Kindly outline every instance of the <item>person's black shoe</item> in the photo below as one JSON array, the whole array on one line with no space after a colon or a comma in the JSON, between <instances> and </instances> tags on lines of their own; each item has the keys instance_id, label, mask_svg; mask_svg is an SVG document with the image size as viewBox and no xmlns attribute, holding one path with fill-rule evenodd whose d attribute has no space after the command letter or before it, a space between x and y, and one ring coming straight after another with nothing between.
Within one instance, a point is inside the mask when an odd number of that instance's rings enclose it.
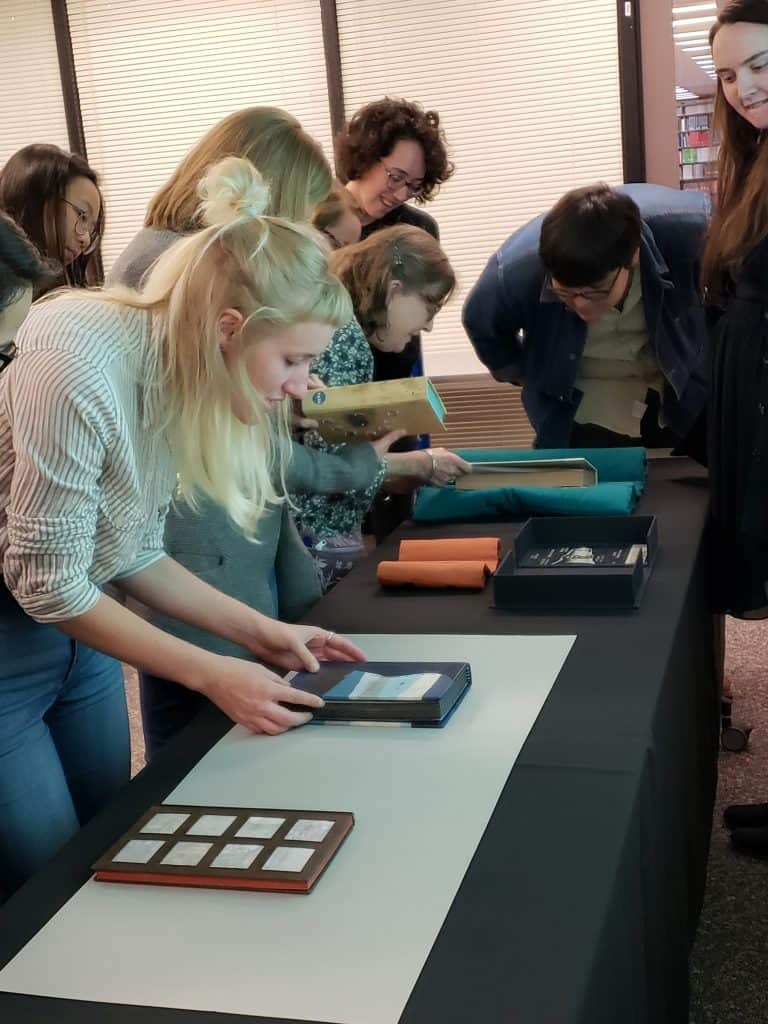
<instances>
[{"instance_id":1,"label":"person's black shoe","mask_svg":"<svg viewBox=\"0 0 768 1024\"><path fill-rule=\"evenodd\" d=\"M763 826L768 826L768 803L756 803L754 804L731 805L724 810L723 819L725 826L730 829L744 827L751 828Z\"/></svg>"},{"instance_id":2,"label":"person's black shoe","mask_svg":"<svg viewBox=\"0 0 768 1024\"><path fill-rule=\"evenodd\" d=\"M734 847L744 852L763 857L768 857L768 826L735 828L731 834L731 840Z\"/></svg>"}]
</instances>

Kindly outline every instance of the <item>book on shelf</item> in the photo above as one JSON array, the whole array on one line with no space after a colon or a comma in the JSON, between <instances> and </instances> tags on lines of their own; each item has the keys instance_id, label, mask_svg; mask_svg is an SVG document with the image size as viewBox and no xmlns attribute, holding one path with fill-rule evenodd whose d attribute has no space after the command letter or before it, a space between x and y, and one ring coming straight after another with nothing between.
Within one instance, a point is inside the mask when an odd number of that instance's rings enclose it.
<instances>
[{"instance_id":1,"label":"book on shelf","mask_svg":"<svg viewBox=\"0 0 768 1024\"><path fill-rule=\"evenodd\" d=\"M715 201L717 194L717 180L714 176L709 178L700 180L681 181L681 188L684 190L691 190L705 192Z\"/></svg>"},{"instance_id":2,"label":"book on shelf","mask_svg":"<svg viewBox=\"0 0 768 1024\"><path fill-rule=\"evenodd\" d=\"M683 144L695 147L702 146L707 146L711 145L712 135L711 131L691 131L693 132L686 133L688 137L686 142Z\"/></svg>"},{"instance_id":3,"label":"book on shelf","mask_svg":"<svg viewBox=\"0 0 768 1024\"><path fill-rule=\"evenodd\" d=\"M683 181L715 177L717 173L717 165L715 162L706 164L701 163L693 164L685 164L681 165L681 176Z\"/></svg>"},{"instance_id":4,"label":"book on shelf","mask_svg":"<svg viewBox=\"0 0 768 1024\"><path fill-rule=\"evenodd\" d=\"M712 146L710 147L685 147L680 150L680 164L712 163L717 161L719 153L719 146Z\"/></svg>"},{"instance_id":5,"label":"book on shelf","mask_svg":"<svg viewBox=\"0 0 768 1024\"><path fill-rule=\"evenodd\" d=\"M96 881L185 887L235 889L274 892L309 893L325 870L354 825L352 812L162 804L151 807L93 866Z\"/></svg>"}]
</instances>

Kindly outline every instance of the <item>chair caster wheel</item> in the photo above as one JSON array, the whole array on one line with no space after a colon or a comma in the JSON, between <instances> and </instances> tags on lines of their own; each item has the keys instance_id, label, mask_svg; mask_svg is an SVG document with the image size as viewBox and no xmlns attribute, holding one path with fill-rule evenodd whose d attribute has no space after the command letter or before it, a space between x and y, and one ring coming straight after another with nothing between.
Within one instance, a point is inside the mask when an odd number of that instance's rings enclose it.
<instances>
[{"instance_id":1,"label":"chair caster wheel","mask_svg":"<svg viewBox=\"0 0 768 1024\"><path fill-rule=\"evenodd\" d=\"M722 749L730 752L740 752L747 748L749 737L752 730L748 727L740 728L732 726L728 726L721 731L721 745Z\"/></svg>"}]
</instances>

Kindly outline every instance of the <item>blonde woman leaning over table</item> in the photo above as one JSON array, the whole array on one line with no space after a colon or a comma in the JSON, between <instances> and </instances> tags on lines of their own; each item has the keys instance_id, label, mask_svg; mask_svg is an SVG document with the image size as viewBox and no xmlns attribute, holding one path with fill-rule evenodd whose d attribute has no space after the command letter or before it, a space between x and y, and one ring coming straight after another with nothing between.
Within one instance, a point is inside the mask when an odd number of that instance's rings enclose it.
<instances>
[{"instance_id":1,"label":"blonde woman leaning over table","mask_svg":"<svg viewBox=\"0 0 768 1024\"><path fill-rule=\"evenodd\" d=\"M109 580L146 606L241 645L257 659L282 668L317 668L318 659L352 659L364 656L351 642L319 628L280 623L215 590L165 554L162 541L165 515L176 485L189 499L203 493L219 503L244 532L254 534L267 506L285 501L280 485L288 442L285 397L304 393L310 364L352 314L346 291L327 269L326 251L311 228L263 215L267 190L252 163L231 157L210 170L202 185L206 228L170 248L153 268L141 293L117 287L98 293L69 292L36 306L17 335L18 355L0 377L0 542L5 584L0 596L0 876L13 888L38 868L129 779L129 741L120 660L165 676L213 701L234 720L255 732L278 733L307 721L317 700L305 694L291 694L306 712L288 711L281 703L288 690L279 675L258 663L215 654L159 630L101 591Z\"/></svg>"}]
</instances>

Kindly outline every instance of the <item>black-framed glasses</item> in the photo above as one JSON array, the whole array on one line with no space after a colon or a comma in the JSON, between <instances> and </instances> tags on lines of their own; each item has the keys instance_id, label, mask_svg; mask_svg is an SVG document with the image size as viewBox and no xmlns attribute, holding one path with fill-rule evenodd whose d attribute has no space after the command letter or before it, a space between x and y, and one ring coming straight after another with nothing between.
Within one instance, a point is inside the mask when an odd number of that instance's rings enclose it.
<instances>
[{"instance_id":1,"label":"black-framed glasses","mask_svg":"<svg viewBox=\"0 0 768 1024\"><path fill-rule=\"evenodd\" d=\"M12 341L0 348L0 373L8 367L17 354L17 345Z\"/></svg>"},{"instance_id":2,"label":"black-framed glasses","mask_svg":"<svg viewBox=\"0 0 768 1024\"><path fill-rule=\"evenodd\" d=\"M98 224L93 224L90 215L85 210L63 197L61 201L71 208L75 214L75 232L79 237L89 239L89 245L85 252L87 254L93 251L97 245L100 237L100 230Z\"/></svg>"},{"instance_id":3,"label":"black-framed glasses","mask_svg":"<svg viewBox=\"0 0 768 1024\"><path fill-rule=\"evenodd\" d=\"M544 285L546 290L557 300L564 303L578 299L582 299L591 303L598 303L606 301L609 297L615 286L624 267L619 267L616 272L609 286L603 289L590 288L577 290L554 288L551 275L547 274Z\"/></svg>"},{"instance_id":4,"label":"black-framed glasses","mask_svg":"<svg viewBox=\"0 0 768 1024\"><path fill-rule=\"evenodd\" d=\"M392 192L396 192L405 187L410 198L414 198L418 196L423 192L424 186L424 180L409 180L407 176L402 170L395 168L390 168L383 159L380 162L387 172L387 189Z\"/></svg>"}]
</instances>

